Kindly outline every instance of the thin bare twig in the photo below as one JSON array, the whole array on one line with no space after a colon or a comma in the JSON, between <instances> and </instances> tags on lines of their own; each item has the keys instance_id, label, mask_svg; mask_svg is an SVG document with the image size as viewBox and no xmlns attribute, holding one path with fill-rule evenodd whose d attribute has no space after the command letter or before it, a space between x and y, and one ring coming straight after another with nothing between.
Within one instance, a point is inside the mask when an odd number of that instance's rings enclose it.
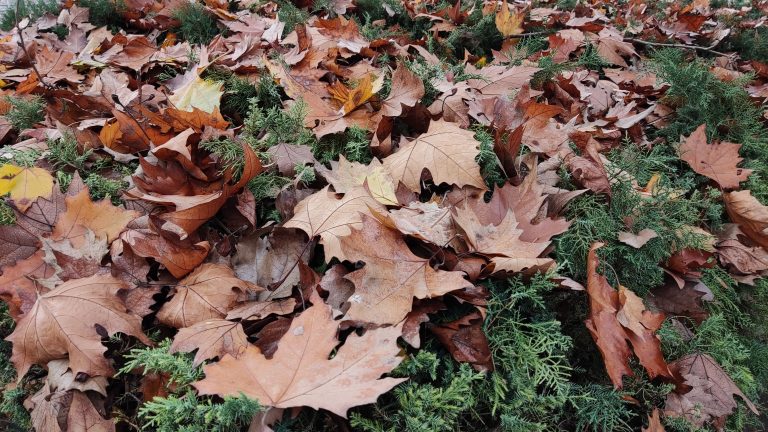
<instances>
[{"instance_id":1,"label":"thin bare twig","mask_svg":"<svg viewBox=\"0 0 768 432\"><path fill-rule=\"evenodd\" d=\"M17 0L15 7L15 13L14 17L15 21L15 27L19 36L19 45L24 52L38 78L39 82L48 90L52 90L54 88L43 81L43 77L38 70L34 61L27 50L22 30L19 24L19 8L21 0Z\"/></svg>"},{"instance_id":2,"label":"thin bare twig","mask_svg":"<svg viewBox=\"0 0 768 432\"><path fill-rule=\"evenodd\" d=\"M690 49L700 51L708 52L716 55L725 56L729 57L735 55L732 53L725 53L712 49L717 46L718 42L716 42L708 47L696 45L690 45L674 43L663 43L646 41L641 39L629 38L625 38L626 41L628 41L645 45L675 48Z\"/></svg>"}]
</instances>

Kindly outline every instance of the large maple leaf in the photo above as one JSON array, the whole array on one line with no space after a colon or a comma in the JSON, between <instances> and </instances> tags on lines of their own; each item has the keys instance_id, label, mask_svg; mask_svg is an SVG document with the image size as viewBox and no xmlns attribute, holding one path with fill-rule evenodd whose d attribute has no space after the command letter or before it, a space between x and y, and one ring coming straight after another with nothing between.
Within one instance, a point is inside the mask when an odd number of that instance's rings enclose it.
<instances>
[{"instance_id":1,"label":"large maple leaf","mask_svg":"<svg viewBox=\"0 0 768 432\"><path fill-rule=\"evenodd\" d=\"M753 170L736 167L743 159L738 155L741 145L727 142L714 143L708 144L706 136L706 125L702 124L684 141L679 150L682 159L688 163L694 171L715 181L723 188L728 189L738 188L740 182L745 181Z\"/></svg>"},{"instance_id":2,"label":"large maple leaf","mask_svg":"<svg viewBox=\"0 0 768 432\"><path fill-rule=\"evenodd\" d=\"M107 348L101 344L101 336L97 330L97 325L106 330L110 335L119 332L135 336L147 344L152 344L141 331L141 318L127 313L125 305L116 294L127 287L124 282L109 276L100 275L66 282L47 293L40 295L32 308L18 323L15 330L7 339L13 343L13 352L11 360L15 364L19 381L33 364L44 364L49 361L69 357L70 367L76 374L82 372L92 376L101 375L109 375L113 372L108 360L103 355Z\"/></svg>"},{"instance_id":3,"label":"large maple leaf","mask_svg":"<svg viewBox=\"0 0 768 432\"><path fill-rule=\"evenodd\" d=\"M659 376L672 377L673 375L663 357L660 341L654 333L660 328L664 318L664 314L647 311L641 299L628 289L620 285L618 291L611 287L606 278L597 272L599 264L596 251L604 244L595 242L590 249L588 257L588 278L587 291L590 302L590 316L585 322L602 355L609 377L616 388L623 388L622 379L624 375L634 375L628 363L632 353L627 342L629 341L640 362L645 368L651 378Z\"/></svg>"},{"instance_id":4,"label":"large maple leaf","mask_svg":"<svg viewBox=\"0 0 768 432\"><path fill-rule=\"evenodd\" d=\"M430 298L471 286L463 277L463 272L435 270L429 265L429 260L417 256L412 253L399 233L384 226L371 217L363 216L363 229L354 229L350 235L341 239L341 248L349 261L365 261L366 266L344 276L355 284L355 293L348 299L351 305L345 317L350 320L380 324L394 324L400 322L411 310L414 298Z\"/></svg>"},{"instance_id":5,"label":"large maple leaf","mask_svg":"<svg viewBox=\"0 0 768 432\"><path fill-rule=\"evenodd\" d=\"M460 187L469 185L482 189L486 188L479 166L475 159L479 153L479 143L472 132L461 128L457 124L441 121L432 121L428 130L413 141L400 148L396 153L384 159L384 166L390 173L395 181L400 181L412 191L421 191L422 170L427 169L430 173L434 182L453 184Z\"/></svg>"},{"instance_id":6,"label":"large maple leaf","mask_svg":"<svg viewBox=\"0 0 768 432\"><path fill-rule=\"evenodd\" d=\"M306 406L318 409L324 409L345 417L351 407L375 402L379 395L388 391L405 379L381 378L382 374L390 372L402 361L396 341L402 331L400 326L381 328L366 331L362 336L351 334L330 360L329 357L339 343L336 335L340 323L333 320L331 309L317 297L313 297L315 304L293 320L289 329L279 341L276 353L269 361L258 348L251 346L237 359L227 355L217 363L206 366L204 370L206 378L194 384L200 394L235 395L242 393L259 401L261 405L282 408Z\"/></svg>"}]
</instances>

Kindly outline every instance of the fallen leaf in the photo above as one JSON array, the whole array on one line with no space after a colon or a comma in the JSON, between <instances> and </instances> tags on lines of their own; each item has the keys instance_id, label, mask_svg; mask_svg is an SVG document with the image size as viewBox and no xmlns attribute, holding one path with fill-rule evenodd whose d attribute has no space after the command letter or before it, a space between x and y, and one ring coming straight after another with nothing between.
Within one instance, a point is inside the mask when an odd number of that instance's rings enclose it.
<instances>
[{"instance_id":1,"label":"fallen leaf","mask_svg":"<svg viewBox=\"0 0 768 432\"><path fill-rule=\"evenodd\" d=\"M709 355L702 353L694 353L686 356L670 364L670 368L678 375L682 377L690 390L684 393L672 392L667 397L664 412L669 417L683 417L695 426L702 427L708 422L723 418L732 413L738 407L733 395L738 395L753 413L759 414L753 403L745 396L719 364Z\"/></svg>"},{"instance_id":2,"label":"fallen leaf","mask_svg":"<svg viewBox=\"0 0 768 432\"><path fill-rule=\"evenodd\" d=\"M412 107L416 105L424 95L425 92L424 85L419 77L409 70L404 64L400 63L392 76L391 89L389 95L382 103L381 113L386 116L391 117L396 117L401 115L403 111L403 107Z\"/></svg>"},{"instance_id":3,"label":"fallen leaf","mask_svg":"<svg viewBox=\"0 0 768 432\"><path fill-rule=\"evenodd\" d=\"M297 228L305 232L311 237L320 236L320 242L324 247L326 261L333 257L346 258L340 246L340 241L351 233L351 230L362 226L361 214L369 214L369 209L382 210L383 206L371 196L361 187L350 189L341 197L330 191L329 186L301 201L296 207L294 216L283 225L287 228Z\"/></svg>"},{"instance_id":4,"label":"fallen leaf","mask_svg":"<svg viewBox=\"0 0 768 432\"><path fill-rule=\"evenodd\" d=\"M612 288L605 277L597 273L599 263L596 252L604 244L595 242L590 249L587 262L588 268L587 292L590 302L590 316L585 322L602 355L609 377L616 388L623 388L623 375L633 376L633 372L629 366L629 361L633 351L647 371L650 377L662 376L670 378L673 376L664 359L661 349L660 341L654 333L660 328L665 315L646 310L641 299L628 289L622 286L617 291ZM627 343L631 343L632 351Z\"/></svg>"},{"instance_id":5,"label":"fallen leaf","mask_svg":"<svg viewBox=\"0 0 768 432\"><path fill-rule=\"evenodd\" d=\"M68 240L75 247L83 247L85 243L85 236L88 231L93 232L97 238L105 239L109 243L115 240L126 228L129 222L138 217L138 213L113 206L109 200L105 199L95 203L90 199L88 190L86 187L76 195L66 198L67 210L59 218L51 235L52 239L57 241Z\"/></svg>"},{"instance_id":6,"label":"fallen leaf","mask_svg":"<svg viewBox=\"0 0 768 432\"><path fill-rule=\"evenodd\" d=\"M277 351L269 361L258 348L251 346L237 359L226 354L218 363L205 366L204 370L206 378L193 384L201 395L236 396L242 393L259 401L262 406L285 408L304 406L327 410L345 418L351 407L375 402L379 395L389 390L405 379L381 378L382 374L388 373L401 362L400 350L396 342L401 330L400 326L367 330L361 337L352 333L329 360L329 356L338 344L337 335L338 323L332 319L330 307L320 302L315 304L293 320L287 333L280 339Z\"/></svg>"},{"instance_id":7,"label":"fallen leaf","mask_svg":"<svg viewBox=\"0 0 768 432\"><path fill-rule=\"evenodd\" d=\"M51 197L54 184L53 179L49 172L41 168L34 167L30 168L24 168L9 164L0 165L0 197L9 193L9 197L22 212L26 211L37 198L47 198Z\"/></svg>"},{"instance_id":8,"label":"fallen leaf","mask_svg":"<svg viewBox=\"0 0 768 432\"><path fill-rule=\"evenodd\" d=\"M219 82L206 81L198 76L196 76L184 85L172 93L168 99L175 109L182 111L191 112L196 108L206 113L210 114L219 108L221 96L223 95L222 84Z\"/></svg>"},{"instance_id":9,"label":"fallen leaf","mask_svg":"<svg viewBox=\"0 0 768 432\"><path fill-rule=\"evenodd\" d=\"M665 429L661 421L660 416L660 411L658 408L654 408L651 415L648 418L648 427L643 427L641 432L665 432Z\"/></svg>"},{"instance_id":10,"label":"fallen leaf","mask_svg":"<svg viewBox=\"0 0 768 432\"><path fill-rule=\"evenodd\" d=\"M174 338L169 353L197 351L193 360L193 366L197 366L207 360L227 354L236 358L243 354L249 344L241 323L218 319L213 319L198 322L189 327L180 329Z\"/></svg>"},{"instance_id":11,"label":"fallen leaf","mask_svg":"<svg viewBox=\"0 0 768 432\"><path fill-rule=\"evenodd\" d=\"M506 37L520 34L524 32L523 25L525 13L516 11L511 13L508 5L507 0L503 0L500 11L495 16L495 21L496 27L503 36Z\"/></svg>"},{"instance_id":12,"label":"fallen leaf","mask_svg":"<svg viewBox=\"0 0 768 432\"><path fill-rule=\"evenodd\" d=\"M628 232L619 232L618 237L619 241L632 247L638 249L642 247L653 238L657 238L658 234L654 231L650 229L644 229L637 233L639 234L635 234Z\"/></svg>"},{"instance_id":13,"label":"fallen leaf","mask_svg":"<svg viewBox=\"0 0 768 432\"><path fill-rule=\"evenodd\" d=\"M216 264L207 263L200 266L178 283L173 298L161 308L157 314L158 320L167 325L179 328L189 327L197 323L213 319L224 318L235 303L239 294L252 289L253 285L236 277L234 271L227 266Z\"/></svg>"},{"instance_id":14,"label":"fallen leaf","mask_svg":"<svg viewBox=\"0 0 768 432\"><path fill-rule=\"evenodd\" d=\"M13 333L5 339L13 343L13 353L11 359L16 367L19 382L33 364L43 365L50 361L69 357L70 367L75 374L85 373L91 376L102 375L111 376L112 370L108 360L103 355L106 350L96 329L97 324L106 330L109 335L119 332L134 336L146 344L151 344L141 330L141 321L139 317L127 313L123 303L116 294L127 287L125 283L110 276L102 275L68 281L48 292L39 296L33 307L18 323Z\"/></svg>"},{"instance_id":15,"label":"fallen leaf","mask_svg":"<svg viewBox=\"0 0 768 432\"><path fill-rule=\"evenodd\" d=\"M685 140L679 149L681 159L687 162L694 171L715 181L723 188L728 189L738 188L740 182L746 181L752 170L736 167L743 159L738 155L741 145L727 142L712 143L708 145L706 134L706 125L702 124Z\"/></svg>"},{"instance_id":16,"label":"fallen leaf","mask_svg":"<svg viewBox=\"0 0 768 432\"><path fill-rule=\"evenodd\" d=\"M750 239L764 248L768 249L768 207L764 206L753 196L749 190L730 192L723 193L723 200L725 204L727 212L732 221L737 224Z\"/></svg>"},{"instance_id":17,"label":"fallen leaf","mask_svg":"<svg viewBox=\"0 0 768 432\"><path fill-rule=\"evenodd\" d=\"M491 352L483 327L484 320L480 312L476 311L464 317L438 326L431 326L430 330L448 350L456 361L469 363L478 371L486 372L494 370Z\"/></svg>"},{"instance_id":18,"label":"fallen leaf","mask_svg":"<svg viewBox=\"0 0 768 432\"><path fill-rule=\"evenodd\" d=\"M341 239L340 246L347 260L353 262L362 261L366 263L364 267L346 275L345 278L355 284L355 292L349 299L350 307L345 316L346 320L377 324L396 324L402 320L412 308L414 298L431 298L472 285L463 278L463 273L434 270L429 264L429 260L418 257L411 252L399 233L384 226L371 217L363 216L362 227L353 229L351 234Z\"/></svg>"},{"instance_id":19,"label":"fallen leaf","mask_svg":"<svg viewBox=\"0 0 768 432\"><path fill-rule=\"evenodd\" d=\"M487 189L480 173L480 168L475 159L479 153L479 142L474 139L474 134L470 131L462 129L455 124L442 121L432 121L428 131L402 147L395 153L387 157L382 162L396 182L402 182L411 190L417 192L421 190L422 169L428 169L435 184L446 183L461 186L470 185L482 189Z\"/></svg>"}]
</instances>

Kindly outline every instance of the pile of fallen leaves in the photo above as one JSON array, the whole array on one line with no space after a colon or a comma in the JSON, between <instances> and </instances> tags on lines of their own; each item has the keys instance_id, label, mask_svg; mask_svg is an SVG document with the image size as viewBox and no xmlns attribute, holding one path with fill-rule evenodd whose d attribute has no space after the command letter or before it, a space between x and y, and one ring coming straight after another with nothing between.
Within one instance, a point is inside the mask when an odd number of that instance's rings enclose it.
<instances>
[{"instance_id":1,"label":"pile of fallen leaves","mask_svg":"<svg viewBox=\"0 0 768 432\"><path fill-rule=\"evenodd\" d=\"M0 39L2 94L21 98L42 97L45 119L26 130L15 130L8 119L0 119L1 151L8 162L0 165L0 194L13 211L14 224L0 226L0 294L16 324L10 340L19 381L35 365L47 369L44 385L25 402L37 431L115 430L110 407L120 387L108 387L119 352L107 351L106 341L116 334L150 346L149 329L172 336L172 352L195 352L194 364L204 364L205 377L193 384L199 395L247 395L267 409L251 430L264 430L287 409L308 407L345 417L350 408L371 403L404 380L387 376L430 332L458 362L467 362L481 372L495 368L483 327L488 294L483 281L546 272L564 290L583 290L591 305L586 325L600 351L610 381L618 388L636 360L651 378L675 384L663 407L664 416L685 417L695 425L722 424L737 405L736 396L757 410L712 357L701 353L671 360L663 357L658 331L667 314L702 318L700 268L718 264L747 284L768 272L768 208L740 186L752 173L741 166L740 144L708 141L704 124L680 142L679 159L722 191L722 200L731 223L703 248L679 250L663 265L674 282L645 302L627 286L610 286L598 259L601 243L591 245L585 282L557 273L552 240L570 227L564 213L570 201L583 194L610 195L615 182L630 182L638 194L654 194L654 181L641 185L627 173L610 174L604 152L631 144L649 148L663 143L646 135L650 127L661 128L675 109L664 100L665 86L653 73L635 67L652 44L671 45L713 56L712 70L725 81L753 73L749 91L755 99L768 97L768 65L717 52L717 45L730 33L726 18L746 15L747 9L713 9L707 1L668 5L664 16L647 14L643 2L602 3L565 10L554 6L485 1L481 13L493 15L503 43L486 53L463 52L463 78L449 72L426 83L407 65L415 60L439 69L445 64L428 43L394 27L386 38L367 40L354 16L355 1L338 0L287 32L276 3L205 1L205 13L215 18L221 31L208 45L191 45L173 33L179 1L124 0L123 29L92 26L87 9L67 1L59 14L21 20ZM267 75L279 86L284 109L305 103L305 125L318 140L355 127L369 131L372 162L366 164L339 157L329 163L319 163L310 146L280 141L263 153L248 143L240 118L222 115L223 84L204 78L213 69L229 71L254 83ZM76 170L66 186L45 157L50 141L74 136L79 154L135 167L123 196L94 201ZM410 18L428 21L430 37L439 40L461 25L471 11L460 1L443 9L430 2L403 1ZM245 185L270 172L293 178L298 167L312 167L315 179L288 183L271 202L280 214L279 223L258 217L262 205ZM602 74L580 66L559 71L542 85L532 85L544 56L559 64L573 59L592 48L605 64ZM481 172L478 127L492 132L496 169L504 175L501 183L489 185ZM223 138L240 146L239 170L202 146L201 142ZM438 326L428 326L431 315L447 307L449 297L474 311ZM639 249L657 235L653 230L634 231L629 220L619 241ZM532 54L517 49L522 37L543 31L549 46ZM13 154L33 150L42 157L28 165L13 163ZM143 387L142 402L163 394L156 383ZM655 411L648 430L664 430ZM433 102L422 103L427 88L437 92ZM564 174L581 188L562 188ZM68 30L63 38L49 30L57 25ZM761 26L765 18L741 25Z\"/></svg>"}]
</instances>

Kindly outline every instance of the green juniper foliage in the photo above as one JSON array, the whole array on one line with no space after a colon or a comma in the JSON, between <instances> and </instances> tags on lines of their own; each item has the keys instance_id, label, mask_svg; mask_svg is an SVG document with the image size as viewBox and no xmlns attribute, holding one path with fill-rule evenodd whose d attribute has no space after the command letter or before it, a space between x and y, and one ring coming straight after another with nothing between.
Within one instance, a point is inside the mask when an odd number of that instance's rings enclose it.
<instances>
[{"instance_id":1,"label":"green juniper foliage","mask_svg":"<svg viewBox=\"0 0 768 432\"><path fill-rule=\"evenodd\" d=\"M172 17L179 22L178 31L181 36L188 42L193 45L207 45L214 37L220 33L216 19L208 13L203 5L196 2L190 3L186 3L175 10Z\"/></svg>"},{"instance_id":2,"label":"green juniper foliage","mask_svg":"<svg viewBox=\"0 0 768 432\"><path fill-rule=\"evenodd\" d=\"M622 395L611 387L593 384L583 389L584 396L579 401L577 407L577 419L576 430L598 432L630 432L634 430L629 423L634 414L627 408L628 402L622 399Z\"/></svg>"},{"instance_id":3,"label":"green juniper foliage","mask_svg":"<svg viewBox=\"0 0 768 432\"><path fill-rule=\"evenodd\" d=\"M313 143L312 148L313 153L316 159L324 163L339 159L339 155L343 155L347 160L367 164L371 162L372 158L369 145L370 141L369 132L357 126L352 126L343 133L326 136L322 139Z\"/></svg>"},{"instance_id":4,"label":"green juniper foliage","mask_svg":"<svg viewBox=\"0 0 768 432\"><path fill-rule=\"evenodd\" d=\"M165 339L155 347L133 348L126 356L127 361L118 374L127 374L139 369L145 373L160 373L168 375L169 384L173 384L172 393L167 397L157 397L153 400L142 405L139 411L139 417L143 420L145 428L163 432L175 432L179 431L190 432L224 431L238 430L248 425L253 417L261 408L257 402L244 396L235 398L225 397L223 402L215 402L207 398L197 398L190 385L203 377L201 368L192 366L192 355L184 353L169 354L169 350L171 343L171 339Z\"/></svg>"},{"instance_id":5,"label":"green juniper foliage","mask_svg":"<svg viewBox=\"0 0 768 432\"><path fill-rule=\"evenodd\" d=\"M126 11L126 6L124 0L78 0L78 5L89 9L89 21L97 27L108 26L113 32L118 31L123 22L122 14Z\"/></svg>"},{"instance_id":6,"label":"green juniper foliage","mask_svg":"<svg viewBox=\"0 0 768 432\"><path fill-rule=\"evenodd\" d=\"M59 1L53 0L18 0L18 18L16 17L17 9L15 4L10 5L10 7L4 10L0 19L0 29L4 31L9 31L15 26L17 22L27 17L33 22L42 16L47 13L57 15L60 9Z\"/></svg>"},{"instance_id":7,"label":"green juniper foliage","mask_svg":"<svg viewBox=\"0 0 768 432\"><path fill-rule=\"evenodd\" d=\"M5 388L0 394L0 413L6 418L0 421L0 428L12 432L20 432L30 430L31 426L30 417L23 405L23 402L27 395L23 386L27 383L26 378L15 388L9 388L8 386L16 381L16 370L13 364L10 360L11 356L12 343L5 341L5 337L11 334L15 325L13 318L10 315L6 304L3 301L0 305L0 336L3 338L0 341L0 385Z\"/></svg>"},{"instance_id":8,"label":"green juniper foliage","mask_svg":"<svg viewBox=\"0 0 768 432\"><path fill-rule=\"evenodd\" d=\"M43 121L45 117L44 112L45 103L42 98L36 96L28 98L12 96L6 96L6 101L11 104L11 108L5 116L13 128L19 131L31 128L37 123Z\"/></svg>"},{"instance_id":9,"label":"green juniper foliage","mask_svg":"<svg viewBox=\"0 0 768 432\"><path fill-rule=\"evenodd\" d=\"M15 214L12 207L4 200L0 200L0 225L12 225L16 222Z\"/></svg>"},{"instance_id":10,"label":"green juniper foliage","mask_svg":"<svg viewBox=\"0 0 768 432\"><path fill-rule=\"evenodd\" d=\"M280 0L278 3L279 7L277 16L279 20L285 24L283 35L286 35L293 31L296 25L304 23L309 19L309 13L307 10L298 8L295 4L289 1Z\"/></svg>"}]
</instances>

